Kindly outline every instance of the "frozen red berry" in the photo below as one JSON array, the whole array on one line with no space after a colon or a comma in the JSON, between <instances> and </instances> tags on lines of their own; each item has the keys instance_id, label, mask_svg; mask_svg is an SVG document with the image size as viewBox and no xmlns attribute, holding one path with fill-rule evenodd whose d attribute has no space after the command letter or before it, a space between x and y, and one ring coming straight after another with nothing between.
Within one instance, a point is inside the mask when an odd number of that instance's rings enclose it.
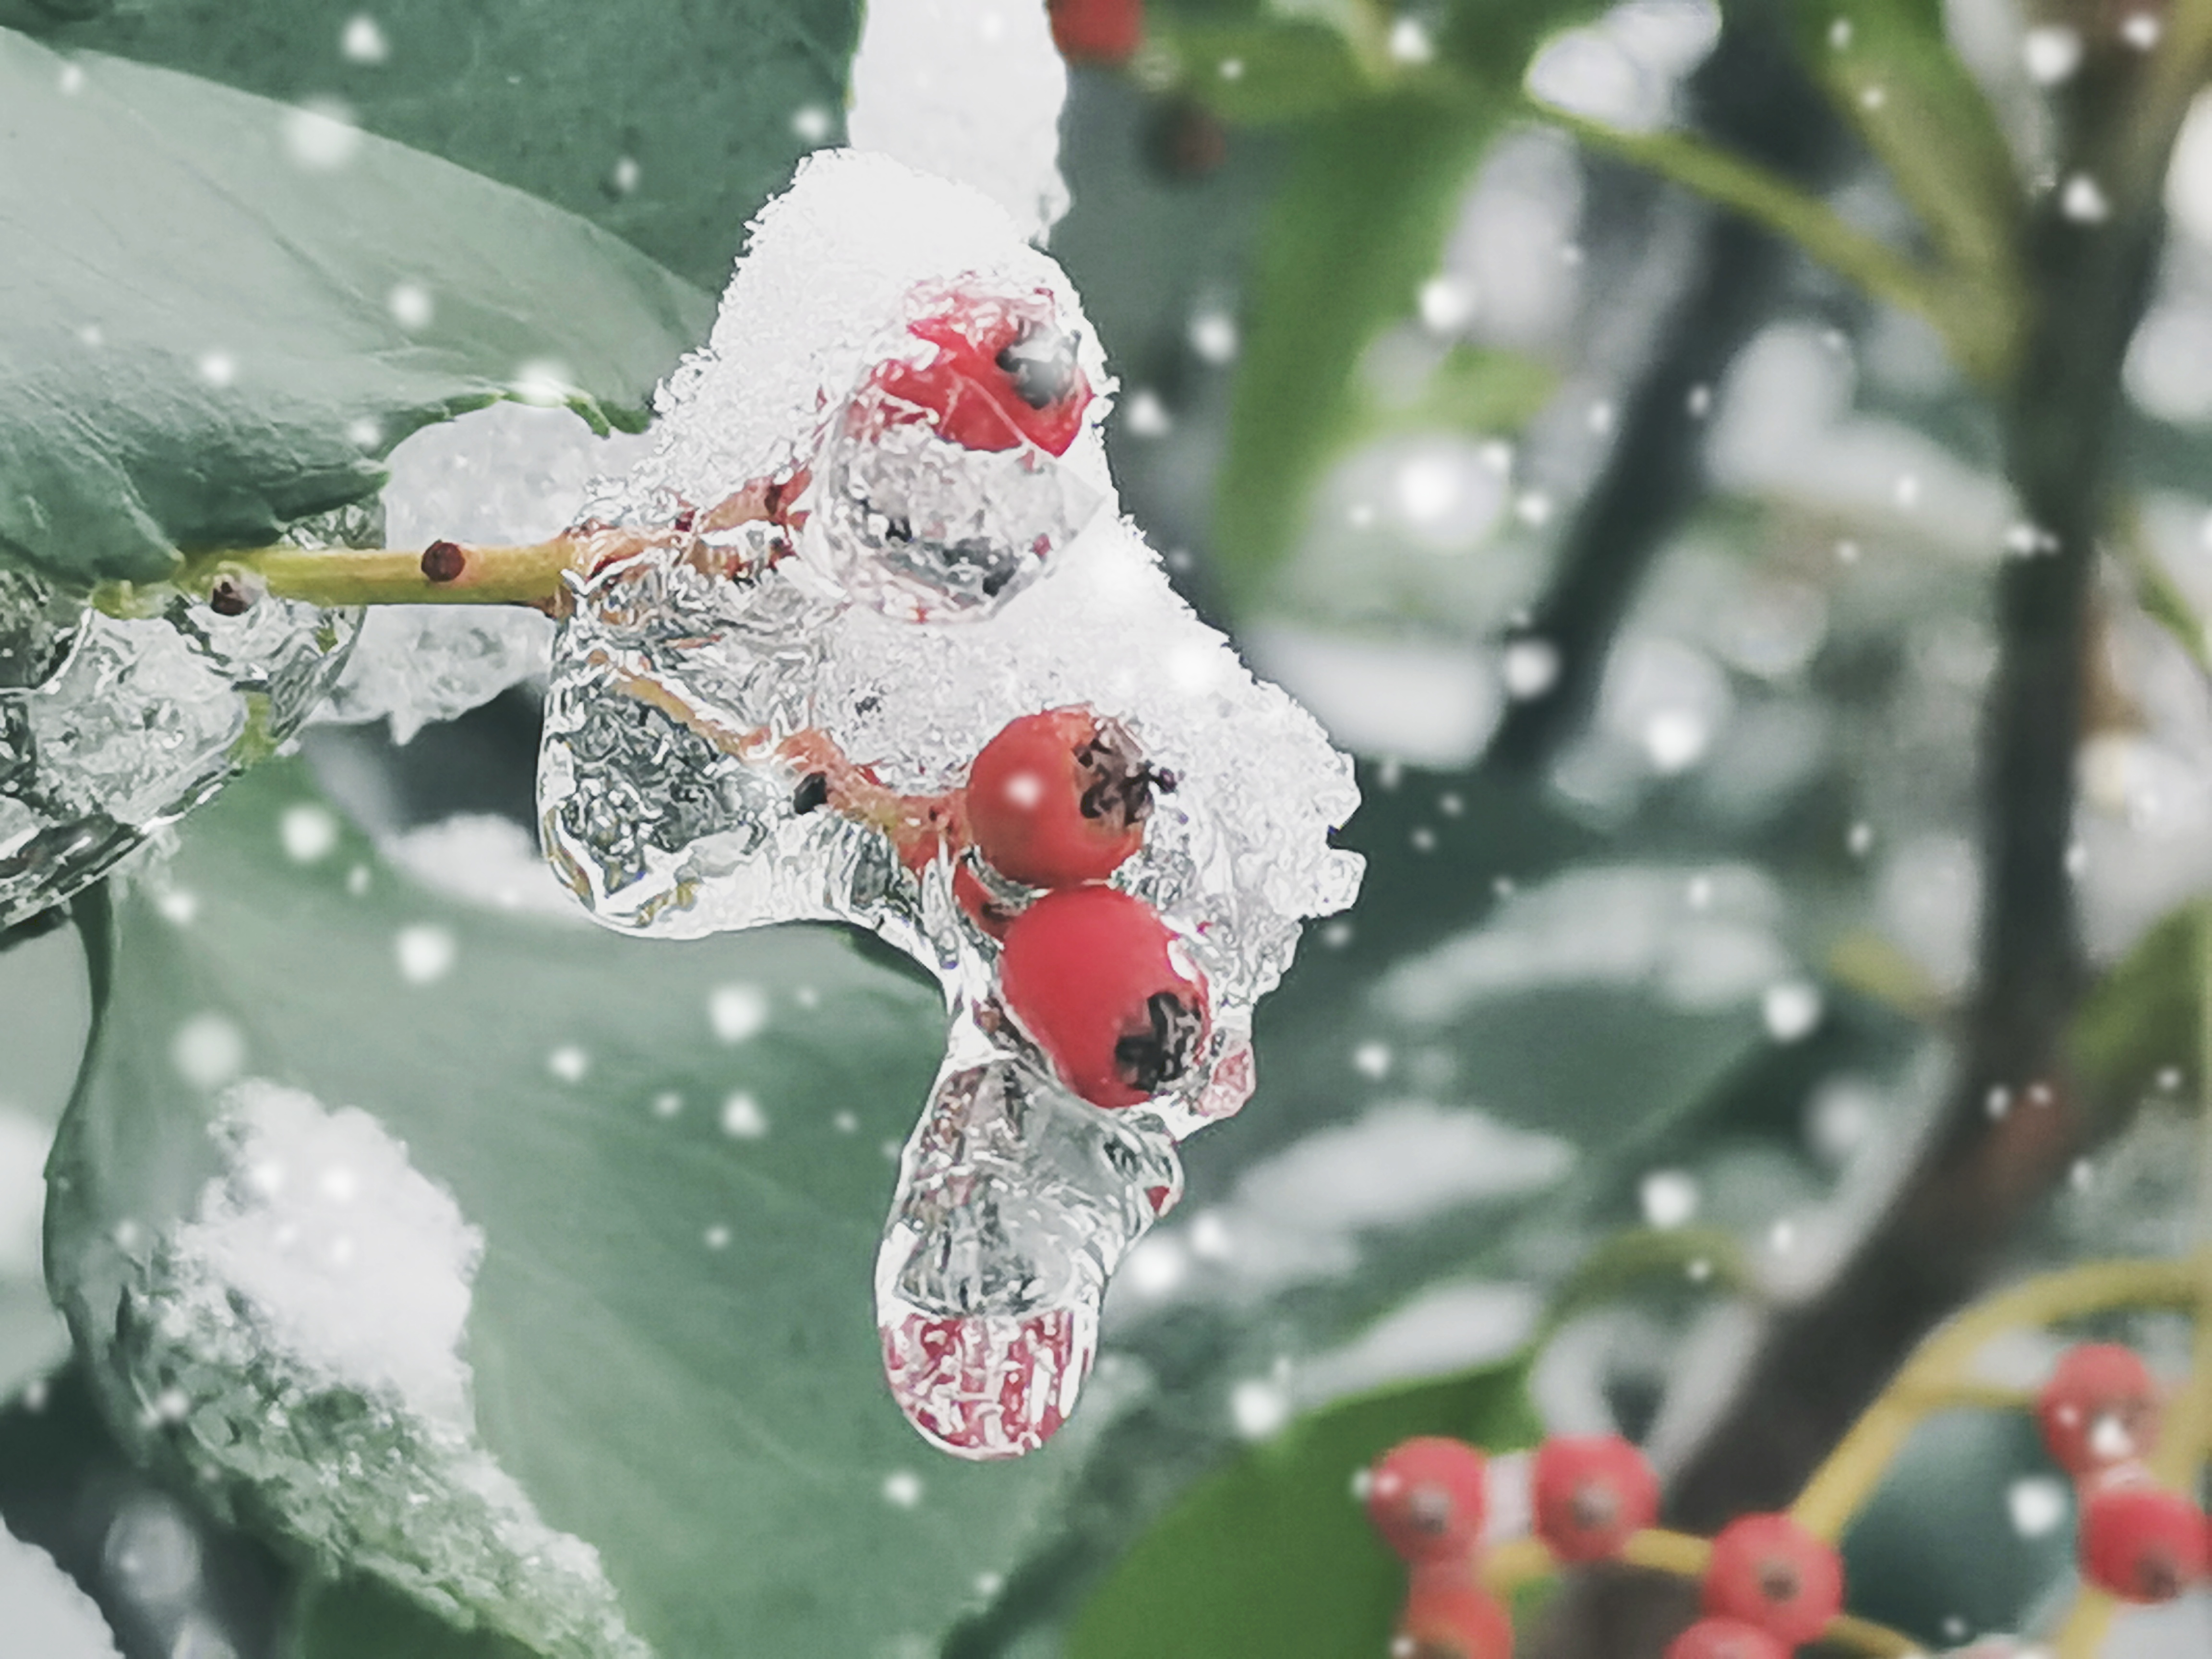
<instances>
[{"instance_id":1,"label":"frozen red berry","mask_svg":"<svg viewBox=\"0 0 2212 1659\"><path fill-rule=\"evenodd\" d=\"M1659 1497L1657 1479L1639 1450L1620 1436L1547 1438L1535 1455L1532 1483L1534 1531L1561 1560L1581 1563L1606 1559L1616 1554L1629 1537L1656 1522Z\"/></svg>"},{"instance_id":2,"label":"frozen red berry","mask_svg":"<svg viewBox=\"0 0 2212 1659\"><path fill-rule=\"evenodd\" d=\"M1394 1659L1509 1659L1513 1650L1513 1627L1504 1607L1468 1578L1417 1573L1401 1612L1390 1650Z\"/></svg>"},{"instance_id":3,"label":"frozen red berry","mask_svg":"<svg viewBox=\"0 0 2212 1659\"><path fill-rule=\"evenodd\" d=\"M1144 33L1144 0L1049 0L1048 9L1053 38L1062 56L1071 64L1091 64L1110 67L1124 64L1136 52Z\"/></svg>"},{"instance_id":4,"label":"frozen red berry","mask_svg":"<svg viewBox=\"0 0 2212 1659\"><path fill-rule=\"evenodd\" d=\"M1024 716L1009 723L981 750L969 769L964 800L970 834L979 854L999 873L1033 887L1054 888L1103 880L1140 848L1156 787L1171 787L1173 780L1148 767L1132 734L1116 720L1097 719L1088 708L1069 708Z\"/></svg>"},{"instance_id":5,"label":"frozen red berry","mask_svg":"<svg viewBox=\"0 0 2212 1659\"><path fill-rule=\"evenodd\" d=\"M1481 1451L1462 1442L1443 1437L1420 1437L1399 1443L1370 1468L1365 1504L1370 1520L1394 1551L1412 1563L1454 1561L1465 1559L1480 1538L1486 1511L1486 1462Z\"/></svg>"},{"instance_id":6,"label":"frozen red berry","mask_svg":"<svg viewBox=\"0 0 2212 1659\"><path fill-rule=\"evenodd\" d=\"M1704 1582L1704 1606L1707 1614L1755 1625L1791 1648L1809 1643L1843 1610L1844 1577L1841 1560L1835 1549L1784 1514L1753 1514L1732 1522L1716 1539Z\"/></svg>"},{"instance_id":7,"label":"frozen red berry","mask_svg":"<svg viewBox=\"0 0 2212 1659\"><path fill-rule=\"evenodd\" d=\"M908 324L908 334L931 349L914 358L896 357L878 370L874 381L887 396L922 412L945 440L971 450L991 452L1015 449L1026 441L1053 455L1064 454L1079 431L1092 392L1078 361L1075 337L1054 320L1051 296L1041 292L1018 300L983 295L956 295Z\"/></svg>"},{"instance_id":8,"label":"frozen red berry","mask_svg":"<svg viewBox=\"0 0 2212 1659\"><path fill-rule=\"evenodd\" d=\"M2147 1603L2172 1600L2207 1576L2207 1518L2194 1503L2141 1479L2123 1478L2094 1486L2085 1495L2079 1534L2079 1559L2084 1579L2125 1601Z\"/></svg>"},{"instance_id":9,"label":"frozen red berry","mask_svg":"<svg viewBox=\"0 0 2212 1659\"><path fill-rule=\"evenodd\" d=\"M1007 927L999 966L1000 995L1006 1007L1048 1057L1067 1087L1094 1104L1109 1108L1134 1106L1160 1093L1189 1072L1207 1034L1209 1006L1206 981L1180 939L1148 904L1115 888L1094 884L1047 893Z\"/></svg>"},{"instance_id":10,"label":"frozen red berry","mask_svg":"<svg viewBox=\"0 0 2212 1659\"><path fill-rule=\"evenodd\" d=\"M1666 1650L1664 1659L1789 1659L1791 1649L1760 1627L1734 1619L1707 1617L1687 1627Z\"/></svg>"},{"instance_id":11,"label":"frozen red berry","mask_svg":"<svg viewBox=\"0 0 2212 1659\"><path fill-rule=\"evenodd\" d=\"M2038 1414L2043 1437L2054 1461L2078 1479L2144 1455L2156 1444L2160 1414L2158 1387L2142 1360L2133 1350L2118 1344L2091 1344L2075 1346L2063 1356L2039 1398Z\"/></svg>"}]
</instances>

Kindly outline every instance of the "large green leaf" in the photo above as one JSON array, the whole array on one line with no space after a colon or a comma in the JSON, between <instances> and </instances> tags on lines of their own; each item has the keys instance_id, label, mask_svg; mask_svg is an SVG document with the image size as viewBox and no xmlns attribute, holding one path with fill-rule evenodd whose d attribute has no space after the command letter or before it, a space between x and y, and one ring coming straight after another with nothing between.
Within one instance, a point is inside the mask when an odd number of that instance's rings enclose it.
<instances>
[{"instance_id":1,"label":"large green leaf","mask_svg":"<svg viewBox=\"0 0 2212 1659\"><path fill-rule=\"evenodd\" d=\"M889 1157L928 1088L944 1022L936 991L826 930L783 929L679 945L611 935L578 922L461 910L410 885L349 832L313 863L288 861L279 826L289 810L321 811L301 769L279 763L252 775L190 823L162 903L138 892L118 902L115 980L91 1060L58 1146L49 1213L50 1271L121 1431L197 1472L216 1498L323 1569L376 1570L453 1613L563 1655L629 1651L528 1626L550 1620L529 1571L481 1559L489 1525L456 1540L450 1451L328 1378L304 1392L281 1340L228 1360L139 1315L222 1161L209 1133L224 1042L239 1068L371 1113L485 1238L461 1353L472 1369L477 1474L511 1475L545 1525L597 1548L627 1626L662 1659L888 1651L934 1638L1041 1534L1081 1453L1062 1443L1015 1465L972 1467L935 1456L907 1428L883 1387L870 1291L874 1249L895 1175ZM383 1480L402 1490L404 1524L379 1510ZM439 1571L456 1548L479 1555L469 1577ZM265 1418L272 1388L290 1402L285 1427ZM143 1406L174 1389L176 1404L150 1426ZM719 1037L709 1003L726 992Z\"/></svg>"},{"instance_id":2,"label":"large green leaf","mask_svg":"<svg viewBox=\"0 0 2212 1659\"><path fill-rule=\"evenodd\" d=\"M247 7L208 0L136 0L100 18L61 28L52 38L208 76L272 98L338 100L368 131L415 146L560 204L620 234L690 281L717 290L726 278L745 221L787 180L797 156L842 131L848 68L860 28L860 0L728 0L714 5L629 7L583 0L537 0L503 5L455 5L448 0L399 0L365 9L356 0L269 0Z\"/></svg>"},{"instance_id":3,"label":"large green leaf","mask_svg":"<svg viewBox=\"0 0 2212 1659\"><path fill-rule=\"evenodd\" d=\"M1308 127L1267 227L1246 307L1249 322L1236 385L1229 445L1217 487L1217 550L1226 580L1248 592L1293 544L1320 473L1349 437L1367 400L1356 378L1362 355L1383 326L1413 315L1421 283L1434 273L1452 212L1494 121L1468 103L1403 97L1360 106Z\"/></svg>"},{"instance_id":4,"label":"large green leaf","mask_svg":"<svg viewBox=\"0 0 2212 1659\"><path fill-rule=\"evenodd\" d=\"M362 498L381 483L375 458L415 426L512 394L565 397L597 420L640 420L653 384L703 332L711 314L705 298L618 240L570 215L419 152L336 126L299 128L287 107L184 76L98 57L70 58L0 30L0 552L73 582L161 577L181 547L265 542L286 522Z\"/></svg>"},{"instance_id":5,"label":"large green leaf","mask_svg":"<svg viewBox=\"0 0 2212 1659\"><path fill-rule=\"evenodd\" d=\"M1067 1641L1069 1659L1150 1659L1170 1650L1180 1659L1243 1659L1250 1655L1354 1655L1383 1652L1405 1584L1405 1567L1373 1534L1352 1491L1354 1474L1398 1441L1414 1435L1452 1435L1497 1451L1530 1444L1541 1431L1524 1395L1525 1365L1519 1362L1347 1401L1304 1419L1195 1488L1129 1552L1079 1615Z\"/></svg>"}]
</instances>

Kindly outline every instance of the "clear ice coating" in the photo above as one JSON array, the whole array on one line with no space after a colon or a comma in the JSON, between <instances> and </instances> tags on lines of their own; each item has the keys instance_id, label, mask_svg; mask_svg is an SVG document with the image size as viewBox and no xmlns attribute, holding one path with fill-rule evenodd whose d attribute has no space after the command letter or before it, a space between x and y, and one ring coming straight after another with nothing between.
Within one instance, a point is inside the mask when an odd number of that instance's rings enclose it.
<instances>
[{"instance_id":1,"label":"clear ice coating","mask_svg":"<svg viewBox=\"0 0 2212 1659\"><path fill-rule=\"evenodd\" d=\"M0 571L0 927L63 902L94 881L155 830L174 820L289 738L335 683L356 634L359 615L265 599L234 617L178 596L155 616L125 620L86 609L27 571ZM351 511L298 528L290 538L306 546L374 539L374 518Z\"/></svg>"},{"instance_id":2,"label":"clear ice coating","mask_svg":"<svg viewBox=\"0 0 2212 1659\"><path fill-rule=\"evenodd\" d=\"M655 453L588 507L608 554L575 588L555 645L539 786L540 834L556 873L605 925L671 939L800 919L867 926L936 972L953 1012L946 1060L903 1156L875 1286L887 1376L907 1417L933 1443L963 1457L1011 1456L1040 1445L1067 1417L1095 1355L1101 1297L1119 1261L1180 1193L1179 1139L1240 1107L1252 1090L1251 1008L1288 968L1304 921L1350 904L1362 866L1328 838L1358 804L1349 763L1285 692L1257 680L1175 594L1139 532L1120 516L1099 432L1109 380L1102 351L1065 276L988 198L878 155L822 152L757 222L709 344L665 389ZM1164 917L1206 978L1212 1017L1191 1066L1141 1106L1107 1111L1071 1093L996 994L1002 915L1033 896L980 866L962 838L957 790L981 746L1016 716L1079 705L1120 722L1175 787L1156 799L1139 849L1112 878ZM964 340L932 345L949 299L986 319ZM975 403L993 362L1006 372L993 406Z\"/></svg>"}]
</instances>

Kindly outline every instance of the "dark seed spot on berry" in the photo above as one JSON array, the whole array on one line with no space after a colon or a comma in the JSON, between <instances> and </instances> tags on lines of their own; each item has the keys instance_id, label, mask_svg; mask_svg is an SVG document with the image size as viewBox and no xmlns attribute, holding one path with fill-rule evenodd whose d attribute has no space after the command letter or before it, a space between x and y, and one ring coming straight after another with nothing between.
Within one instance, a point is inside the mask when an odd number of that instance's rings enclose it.
<instances>
[{"instance_id":1,"label":"dark seed spot on berry","mask_svg":"<svg viewBox=\"0 0 2212 1659\"><path fill-rule=\"evenodd\" d=\"M689 534L693 528L696 519L696 509L687 506L678 513L673 521L673 528L679 532Z\"/></svg>"},{"instance_id":2,"label":"dark seed spot on berry","mask_svg":"<svg viewBox=\"0 0 2212 1659\"><path fill-rule=\"evenodd\" d=\"M209 607L220 616L235 617L244 614L252 605L254 595L245 585L230 577L222 577L213 584L208 599Z\"/></svg>"},{"instance_id":3,"label":"dark seed spot on berry","mask_svg":"<svg viewBox=\"0 0 2212 1659\"><path fill-rule=\"evenodd\" d=\"M2169 1551L2160 1548L2147 1552L2137 1565L2135 1576L2137 1590L2142 1599L2149 1601L2166 1601L2178 1597L2187 1586L2179 1564Z\"/></svg>"},{"instance_id":4,"label":"dark seed spot on berry","mask_svg":"<svg viewBox=\"0 0 2212 1659\"><path fill-rule=\"evenodd\" d=\"M424 550L421 561L421 570L425 579L433 584L447 584L457 580L465 573L467 562L465 551L457 544L449 540L440 540L433 543Z\"/></svg>"},{"instance_id":5,"label":"dark seed spot on berry","mask_svg":"<svg viewBox=\"0 0 2212 1659\"><path fill-rule=\"evenodd\" d=\"M1133 1087L1153 1095L1188 1072L1203 1022L1197 1010L1188 1006L1172 992L1153 994L1146 1005L1149 1030L1124 1035L1115 1043L1114 1054L1117 1072Z\"/></svg>"},{"instance_id":6,"label":"dark seed spot on berry","mask_svg":"<svg viewBox=\"0 0 2212 1659\"><path fill-rule=\"evenodd\" d=\"M1449 1493L1438 1486L1423 1486L1414 1489L1408 1500L1409 1518L1418 1529L1433 1535L1442 1535L1449 1530L1453 1519L1453 1506Z\"/></svg>"},{"instance_id":7,"label":"dark seed spot on berry","mask_svg":"<svg viewBox=\"0 0 2212 1659\"><path fill-rule=\"evenodd\" d=\"M1800 1577L1794 1565L1782 1560L1769 1560L1760 1564L1757 1577L1760 1593L1769 1601L1778 1605L1794 1601L1800 1595L1802 1589Z\"/></svg>"},{"instance_id":8,"label":"dark seed spot on berry","mask_svg":"<svg viewBox=\"0 0 2212 1659\"><path fill-rule=\"evenodd\" d=\"M795 788L792 799L792 809L794 816L803 816L814 811L826 804L829 798L829 782L826 773L817 771L804 776Z\"/></svg>"},{"instance_id":9,"label":"dark seed spot on berry","mask_svg":"<svg viewBox=\"0 0 2212 1659\"><path fill-rule=\"evenodd\" d=\"M1117 720L1098 720L1092 738L1074 757L1082 788L1079 802L1083 815L1120 830L1141 824L1148 818L1153 805L1152 791L1155 785L1172 789L1172 775L1157 773L1148 766L1133 734Z\"/></svg>"},{"instance_id":10,"label":"dark seed spot on berry","mask_svg":"<svg viewBox=\"0 0 2212 1659\"><path fill-rule=\"evenodd\" d=\"M1031 408L1042 410L1066 398L1074 388L1078 370L1073 337L1054 327L1029 326L998 354L995 363L1011 378L1016 393Z\"/></svg>"},{"instance_id":11,"label":"dark seed spot on berry","mask_svg":"<svg viewBox=\"0 0 2212 1659\"><path fill-rule=\"evenodd\" d=\"M1601 1483L1591 1482L1578 1487L1573 1494L1570 1505L1575 1525L1585 1529L1595 1531L1611 1526L1620 1511L1617 1496L1610 1488Z\"/></svg>"}]
</instances>

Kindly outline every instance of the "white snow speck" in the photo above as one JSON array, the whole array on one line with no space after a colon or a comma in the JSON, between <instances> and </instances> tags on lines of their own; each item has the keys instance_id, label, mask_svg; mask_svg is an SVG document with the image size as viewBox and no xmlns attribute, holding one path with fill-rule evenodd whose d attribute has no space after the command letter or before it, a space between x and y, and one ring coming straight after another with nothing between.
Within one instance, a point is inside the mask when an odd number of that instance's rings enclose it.
<instances>
[{"instance_id":1,"label":"white snow speck","mask_svg":"<svg viewBox=\"0 0 2212 1659\"><path fill-rule=\"evenodd\" d=\"M197 895L185 889L172 889L161 894L156 902L158 908L162 916L174 926L182 927L190 925L197 917L199 903Z\"/></svg>"},{"instance_id":2,"label":"white snow speck","mask_svg":"<svg viewBox=\"0 0 2212 1659\"><path fill-rule=\"evenodd\" d=\"M1352 1058L1353 1066L1361 1075L1374 1080L1380 1080L1388 1075L1393 1061L1392 1051L1387 1044L1371 1042L1360 1044L1355 1050Z\"/></svg>"},{"instance_id":3,"label":"white snow speck","mask_svg":"<svg viewBox=\"0 0 2212 1659\"><path fill-rule=\"evenodd\" d=\"M418 924L401 929L395 940L395 955L401 976L410 984L426 985L445 977L453 969L458 955L458 941L450 929L430 924Z\"/></svg>"},{"instance_id":4,"label":"white snow speck","mask_svg":"<svg viewBox=\"0 0 2212 1659\"><path fill-rule=\"evenodd\" d=\"M766 1136L769 1127L768 1120L754 1097L740 1091L725 1099L720 1115L720 1127L725 1133L734 1139L756 1139Z\"/></svg>"},{"instance_id":5,"label":"white snow speck","mask_svg":"<svg viewBox=\"0 0 2212 1659\"><path fill-rule=\"evenodd\" d=\"M913 1509L920 1504L924 1494L924 1485L920 1476L912 1471L901 1468L886 1476L881 1487L884 1500L894 1506L903 1509Z\"/></svg>"},{"instance_id":6,"label":"white snow speck","mask_svg":"<svg viewBox=\"0 0 2212 1659\"><path fill-rule=\"evenodd\" d=\"M770 1012L768 994L755 984L734 983L716 988L709 995L708 1008L709 1020L715 1036L724 1043L741 1043L758 1034L767 1024Z\"/></svg>"},{"instance_id":7,"label":"white snow speck","mask_svg":"<svg viewBox=\"0 0 2212 1659\"><path fill-rule=\"evenodd\" d=\"M1684 1225L1695 1216L1700 1200L1696 1181L1685 1171L1669 1170L1650 1172L1639 1185L1639 1200L1646 1223L1654 1229L1670 1230Z\"/></svg>"},{"instance_id":8,"label":"white snow speck","mask_svg":"<svg viewBox=\"0 0 2212 1659\"><path fill-rule=\"evenodd\" d=\"M2078 223L2091 224L2101 222L2109 216L2110 207L2102 189L2092 176L2085 173L2076 173L2066 180L2062 191L2061 209L2065 217Z\"/></svg>"},{"instance_id":9,"label":"white snow speck","mask_svg":"<svg viewBox=\"0 0 2212 1659\"><path fill-rule=\"evenodd\" d=\"M279 821L279 836L287 856L298 864L313 864L327 856L337 845L340 831L337 818L327 808L310 803L299 803L285 809Z\"/></svg>"},{"instance_id":10,"label":"white snow speck","mask_svg":"<svg viewBox=\"0 0 2212 1659\"><path fill-rule=\"evenodd\" d=\"M548 406L563 404L577 394L572 374L565 364L547 358L526 362L517 368L510 389L516 398L525 404Z\"/></svg>"},{"instance_id":11,"label":"white snow speck","mask_svg":"<svg viewBox=\"0 0 2212 1659\"><path fill-rule=\"evenodd\" d=\"M581 1048L573 1045L564 1045L551 1051L547 1057L548 1071L557 1079L572 1085L581 1081L589 1070L589 1056Z\"/></svg>"},{"instance_id":12,"label":"white snow speck","mask_svg":"<svg viewBox=\"0 0 2212 1659\"><path fill-rule=\"evenodd\" d=\"M1231 1416L1237 1435L1248 1440L1262 1440L1276 1433L1288 1422L1292 1412L1292 1402L1287 1390L1277 1381L1249 1378L1233 1386L1230 1401Z\"/></svg>"},{"instance_id":13,"label":"white snow speck","mask_svg":"<svg viewBox=\"0 0 2212 1659\"><path fill-rule=\"evenodd\" d=\"M200 1090L212 1091L234 1080L245 1067L246 1051L244 1035L234 1023L223 1015L211 1012L195 1016L181 1024L173 1038L169 1052L172 1063L187 1083Z\"/></svg>"},{"instance_id":14,"label":"white snow speck","mask_svg":"<svg viewBox=\"0 0 2212 1659\"><path fill-rule=\"evenodd\" d=\"M1193 314L1186 334L1191 349L1203 362L1214 366L1224 365L1234 359L1239 349L1239 333L1234 319L1223 310L1207 308Z\"/></svg>"},{"instance_id":15,"label":"white snow speck","mask_svg":"<svg viewBox=\"0 0 2212 1659\"><path fill-rule=\"evenodd\" d=\"M702 1236L702 1242L708 1249L718 1251L726 1249L732 1239L732 1231L727 1226L718 1224L707 1228Z\"/></svg>"},{"instance_id":16,"label":"white snow speck","mask_svg":"<svg viewBox=\"0 0 2212 1659\"><path fill-rule=\"evenodd\" d=\"M65 64L60 70L58 78L58 87L64 95L73 96L82 90L87 80L82 68L76 64Z\"/></svg>"},{"instance_id":17,"label":"white snow speck","mask_svg":"<svg viewBox=\"0 0 2212 1659\"><path fill-rule=\"evenodd\" d=\"M1121 406L1121 421L1123 429L1134 437L1151 439L1164 436L1173 428L1172 417L1155 392L1147 387L1140 387L1133 392Z\"/></svg>"},{"instance_id":18,"label":"white snow speck","mask_svg":"<svg viewBox=\"0 0 2212 1659\"><path fill-rule=\"evenodd\" d=\"M1417 18L1400 17L1392 26L1388 37L1388 50L1394 62L1410 66L1425 65L1435 58L1435 46L1427 29Z\"/></svg>"},{"instance_id":19,"label":"white snow speck","mask_svg":"<svg viewBox=\"0 0 2212 1659\"><path fill-rule=\"evenodd\" d=\"M350 107L339 100L325 98L309 100L286 111L283 119L282 135L286 153L294 164L306 172L326 172L343 167L356 155L363 137Z\"/></svg>"},{"instance_id":20,"label":"white snow speck","mask_svg":"<svg viewBox=\"0 0 2212 1659\"><path fill-rule=\"evenodd\" d=\"M2030 80L2039 86L2049 87L2063 82L2075 74L2082 57L2082 40L2077 30L2063 25L2040 25L2027 29L2021 38L2022 58Z\"/></svg>"},{"instance_id":21,"label":"white snow speck","mask_svg":"<svg viewBox=\"0 0 2212 1659\"><path fill-rule=\"evenodd\" d=\"M237 369L236 359L228 352L216 349L202 354L196 364L196 371L205 383L218 389L228 387L235 381Z\"/></svg>"},{"instance_id":22,"label":"white snow speck","mask_svg":"<svg viewBox=\"0 0 2212 1659\"><path fill-rule=\"evenodd\" d=\"M804 143L818 145L828 141L835 126L831 112L821 105L811 104L801 106L793 112L790 122L792 132Z\"/></svg>"},{"instance_id":23,"label":"white snow speck","mask_svg":"<svg viewBox=\"0 0 2212 1659\"><path fill-rule=\"evenodd\" d=\"M389 43L381 27L374 17L364 13L356 15L348 21L341 33L340 48L343 56L349 62L368 65L381 64L389 58Z\"/></svg>"},{"instance_id":24,"label":"white snow speck","mask_svg":"<svg viewBox=\"0 0 2212 1659\"><path fill-rule=\"evenodd\" d=\"M410 333L416 332L428 326L434 319L434 304L429 291L419 283L407 282L394 285L387 296L387 307L391 315L402 329Z\"/></svg>"},{"instance_id":25,"label":"white snow speck","mask_svg":"<svg viewBox=\"0 0 2212 1659\"><path fill-rule=\"evenodd\" d=\"M1823 1012L1822 998L1817 988L1803 981L1788 981L1768 988L1761 1000L1762 1018L1771 1036L1778 1042L1790 1043L1808 1036L1819 1024Z\"/></svg>"},{"instance_id":26,"label":"white snow speck","mask_svg":"<svg viewBox=\"0 0 2212 1659\"><path fill-rule=\"evenodd\" d=\"M2013 1528L2023 1538L2039 1538L2050 1534L2065 1522L2070 1508L2069 1495L2064 1482L2050 1476L2029 1476L2014 1481L2008 1489L2005 1500Z\"/></svg>"},{"instance_id":27,"label":"white snow speck","mask_svg":"<svg viewBox=\"0 0 2212 1659\"><path fill-rule=\"evenodd\" d=\"M652 1101L651 1109L655 1117L665 1121L674 1118L681 1112L684 1103L682 1094L672 1091L658 1093Z\"/></svg>"},{"instance_id":28,"label":"white snow speck","mask_svg":"<svg viewBox=\"0 0 2212 1659\"><path fill-rule=\"evenodd\" d=\"M1559 650L1550 641L1534 638L1523 638L1510 641L1501 655L1502 677L1508 696L1520 702L1544 696L1556 682L1561 665Z\"/></svg>"}]
</instances>

